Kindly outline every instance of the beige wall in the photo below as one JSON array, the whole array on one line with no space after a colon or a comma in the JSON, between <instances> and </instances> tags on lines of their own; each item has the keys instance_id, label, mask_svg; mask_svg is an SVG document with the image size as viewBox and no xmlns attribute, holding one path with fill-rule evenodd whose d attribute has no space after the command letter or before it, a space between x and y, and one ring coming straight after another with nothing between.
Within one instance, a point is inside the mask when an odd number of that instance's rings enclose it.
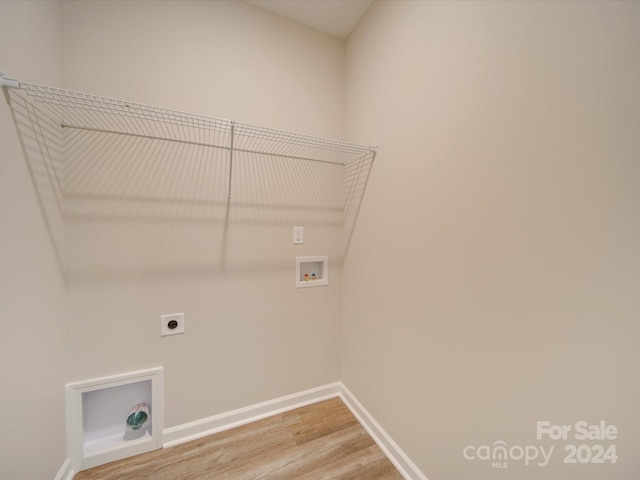
<instances>
[{"instance_id":1,"label":"beige wall","mask_svg":"<svg viewBox=\"0 0 640 480\"><path fill-rule=\"evenodd\" d=\"M257 124L382 145L349 248L343 283L341 229L335 196L318 193L334 187L335 171L247 158L237 166L232 203L226 204L225 159L185 147L151 146L138 139L106 148L100 136L70 137L70 154L63 173L67 193L66 244L61 243L51 211L38 200L51 197L25 162L8 108L0 109L2 254L3 358L2 421L12 435L2 434L0 478L51 478L64 459L63 386L64 382L160 365L166 368L166 427L341 379L431 480L474 478L547 478L625 480L637 476L639 438L637 365L639 258L638 193L640 9L636 3L376 2L344 50L343 42L238 2L0 2L0 67L17 78ZM536 441L536 420L565 424L604 420L619 427L617 465L562 465L564 442ZM556 447L549 467L511 465L502 471L461 456L465 445L489 445L500 438L512 445ZM293 289L295 255L330 255L331 284L328 288ZM186 313L187 334L160 339L159 314ZM305 246L291 246L291 226L305 225ZM59 259L66 258L67 291L60 273ZM312 208L291 208L313 198Z\"/></svg>"},{"instance_id":2,"label":"beige wall","mask_svg":"<svg viewBox=\"0 0 640 480\"><path fill-rule=\"evenodd\" d=\"M339 200L316 186L335 183L336 171L331 167L261 158L235 158L232 200L227 204L227 157L220 152L130 138L111 140L82 134L68 136L66 173L70 347L69 374L72 381L159 365L165 366L166 428L339 380L340 267L342 254ZM242 2L91 2L64 3L65 86L73 89L240 121L332 137L342 136L344 73L344 42L285 20ZM328 287L295 290L294 276L296 255L330 255L331 281ZM186 335L160 338L159 315L185 312ZM292 246L292 226L305 226L305 245Z\"/></svg>"},{"instance_id":3,"label":"beige wall","mask_svg":"<svg viewBox=\"0 0 640 480\"><path fill-rule=\"evenodd\" d=\"M65 459L64 403L66 323L64 282L50 227L45 220L41 200L33 184L40 179L42 163L32 155L32 163L26 162L10 109L2 95L0 111L0 303L2 311L0 343L0 423L2 427L0 438L0 478L4 480L45 480L53 478ZM60 84L62 80L62 10L59 2L20 2L2 1L0 5L0 68L11 76L44 83ZM26 137L24 145L33 145Z\"/></svg>"},{"instance_id":4,"label":"beige wall","mask_svg":"<svg viewBox=\"0 0 640 480\"><path fill-rule=\"evenodd\" d=\"M332 138L341 138L343 129L344 71L344 42L240 1L138 1L74 2L65 2L64 17L65 81L67 88L120 98L185 111Z\"/></svg>"},{"instance_id":5,"label":"beige wall","mask_svg":"<svg viewBox=\"0 0 640 480\"><path fill-rule=\"evenodd\" d=\"M347 44L346 138L360 142L377 142L382 146L372 173L343 273L343 381L431 480L497 478L632 479L640 473L640 417L637 413L640 317L640 188L640 134L640 4L633 2L388 2L376 2ZM617 444L619 459L616 465L563 465L564 444L583 442L536 440L536 422L540 419L559 424L607 421L619 429ZM492 469L491 463L463 459L463 448L468 445L491 445L499 439L511 445L556 446L550 465L523 467L521 461L510 461L508 469Z\"/></svg>"}]
</instances>

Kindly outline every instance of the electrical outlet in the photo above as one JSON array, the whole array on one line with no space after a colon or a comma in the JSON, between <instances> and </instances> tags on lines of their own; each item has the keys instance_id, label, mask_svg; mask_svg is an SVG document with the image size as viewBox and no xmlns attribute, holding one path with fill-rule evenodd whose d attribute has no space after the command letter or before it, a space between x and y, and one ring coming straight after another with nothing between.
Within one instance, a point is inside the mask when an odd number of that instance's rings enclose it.
<instances>
[{"instance_id":1,"label":"electrical outlet","mask_svg":"<svg viewBox=\"0 0 640 480\"><path fill-rule=\"evenodd\" d=\"M302 227L293 227L293 244L303 244L304 242L304 228Z\"/></svg>"},{"instance_id":2,"label":"electrical outlet","mask_svg":"<svg viewBox=\"0 0 640 480\"><path fill-rule=\"evenodd\" d=\"M160 317L161 321L161 325L160 336L166 336L179 334L183 334L185 331L185 324L184 313L173 314L163 315Z\"/></svg>"}]
</instances>

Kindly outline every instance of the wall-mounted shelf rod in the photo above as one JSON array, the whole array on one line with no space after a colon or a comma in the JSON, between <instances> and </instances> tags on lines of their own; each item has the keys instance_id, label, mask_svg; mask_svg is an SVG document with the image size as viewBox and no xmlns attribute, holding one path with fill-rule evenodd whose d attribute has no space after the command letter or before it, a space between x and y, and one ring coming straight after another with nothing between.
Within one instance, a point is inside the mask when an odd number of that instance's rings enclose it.
<instances>
[{"instance_id":1,"label":"wall-mounted shelf rod","mask_svg":"<svg viewBox=\"0 0 640 480\"><path fill-rule=\"evenodd\" d=\"M229 151L233 148L234 152L270 156L298 160L337 165L336 164L342 165L342 163L334 161L317 159L309 157L272 153L256 150L237 148L229 146L186 140L167 138L160 135L132 133L121 131L107 129L103 129L65 123L63 123L59 126L66 128L89 131L108 134L129 136L141 138L187 144L226 150Z\"/></svg>"},{"instance_id":2,"label":"wall-mounted shelf rod","mask_svg":"<svg viewBox=\"0 0 640 480\"><path fill-rule=\"evenodd\" d=\"M188 140L172 139L168 139L159 135L134 133L89 127L65 123L64 122L59 125L63 128L67 128L81 130L118 135L122 135L155 140L161 140L206 147L221 149L229 151L230 147L226 146Z\"/></svg>"}]
</instances>

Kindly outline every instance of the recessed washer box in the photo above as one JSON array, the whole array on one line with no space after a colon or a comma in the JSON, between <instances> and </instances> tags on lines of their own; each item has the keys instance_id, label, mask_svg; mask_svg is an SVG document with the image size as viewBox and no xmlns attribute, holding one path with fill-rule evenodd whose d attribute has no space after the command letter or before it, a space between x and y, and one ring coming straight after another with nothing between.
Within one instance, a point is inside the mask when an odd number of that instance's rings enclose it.
<instances>
[{"instance_id":1,"label":"recessed washer box","mask_svg":"<svg viewBox=\"0 0 640 480\"><path fill-rule=\"evenodd\" d=\"M329 277L328 256L307 256L305 257L296 257L296 288L302 288L328 285Z\"/></svg>"},{"instance_id":2,"label":"recessed washer box","mask_svg":"<svg viewBox=\"0 0 640 480\"><path fill-rule=\"evenodd\" d=\"M131 456L162 448L163 422L164 415L163 402L163 367L150 369L97 378L66 384L66 409L68 454L74 471L79 471ZM127 421L132 409L145 403L149 417L147 422L142 427L135 430L129 428Z\"/></svg>"}]
</instances>

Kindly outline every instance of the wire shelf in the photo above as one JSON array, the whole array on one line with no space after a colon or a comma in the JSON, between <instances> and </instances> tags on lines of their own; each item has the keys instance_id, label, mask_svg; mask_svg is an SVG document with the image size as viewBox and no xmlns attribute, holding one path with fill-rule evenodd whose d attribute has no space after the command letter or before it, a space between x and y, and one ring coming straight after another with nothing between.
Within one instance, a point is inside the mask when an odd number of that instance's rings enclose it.
<instances>
[{"instance_id":1,"label":"wire shelf","mask_svg":"<svg viewBox=\"0 0 640 480\"><path fill-rule=\"evenodd\" d=\"M203 259L224 269L233 244L231 234L254 226L319 225L334 232L347 251L378 147L317 137L52 87L14 81L0 72L0 83L8 102L61 266L77 274L88 270L118 268L90 253L84 257L85 234L101 249L109 250L115 238L124 253L120 267L155 268L156 257L136 249L140 238L163 238L168 258L188 243L188 255L193 266L199 269ZM157 232L166 226L195 235L164 235ZM209 240L218 238L219 252L211 251ZM69 263L66 259L66 251L76 252ZM175 256L183 266L185 256ZM281 235L272 229L267 235ZM262 227L257 236L266 235Z\"/></svg>"},{"instance_id":2,"label":"wire shelf","mask_svg":"<svg viewBox=\"0 0 640 480\"><path fill-rule=\"evenodd\" d=\"M63 128L68 128L171 141L253 154L267 155L344 165L375 152L376 147L356 144L221 119L111 98L99 96L52 87L20 82L20 89L32 100L44 105Z\"/></svg>"}]
</instances>

